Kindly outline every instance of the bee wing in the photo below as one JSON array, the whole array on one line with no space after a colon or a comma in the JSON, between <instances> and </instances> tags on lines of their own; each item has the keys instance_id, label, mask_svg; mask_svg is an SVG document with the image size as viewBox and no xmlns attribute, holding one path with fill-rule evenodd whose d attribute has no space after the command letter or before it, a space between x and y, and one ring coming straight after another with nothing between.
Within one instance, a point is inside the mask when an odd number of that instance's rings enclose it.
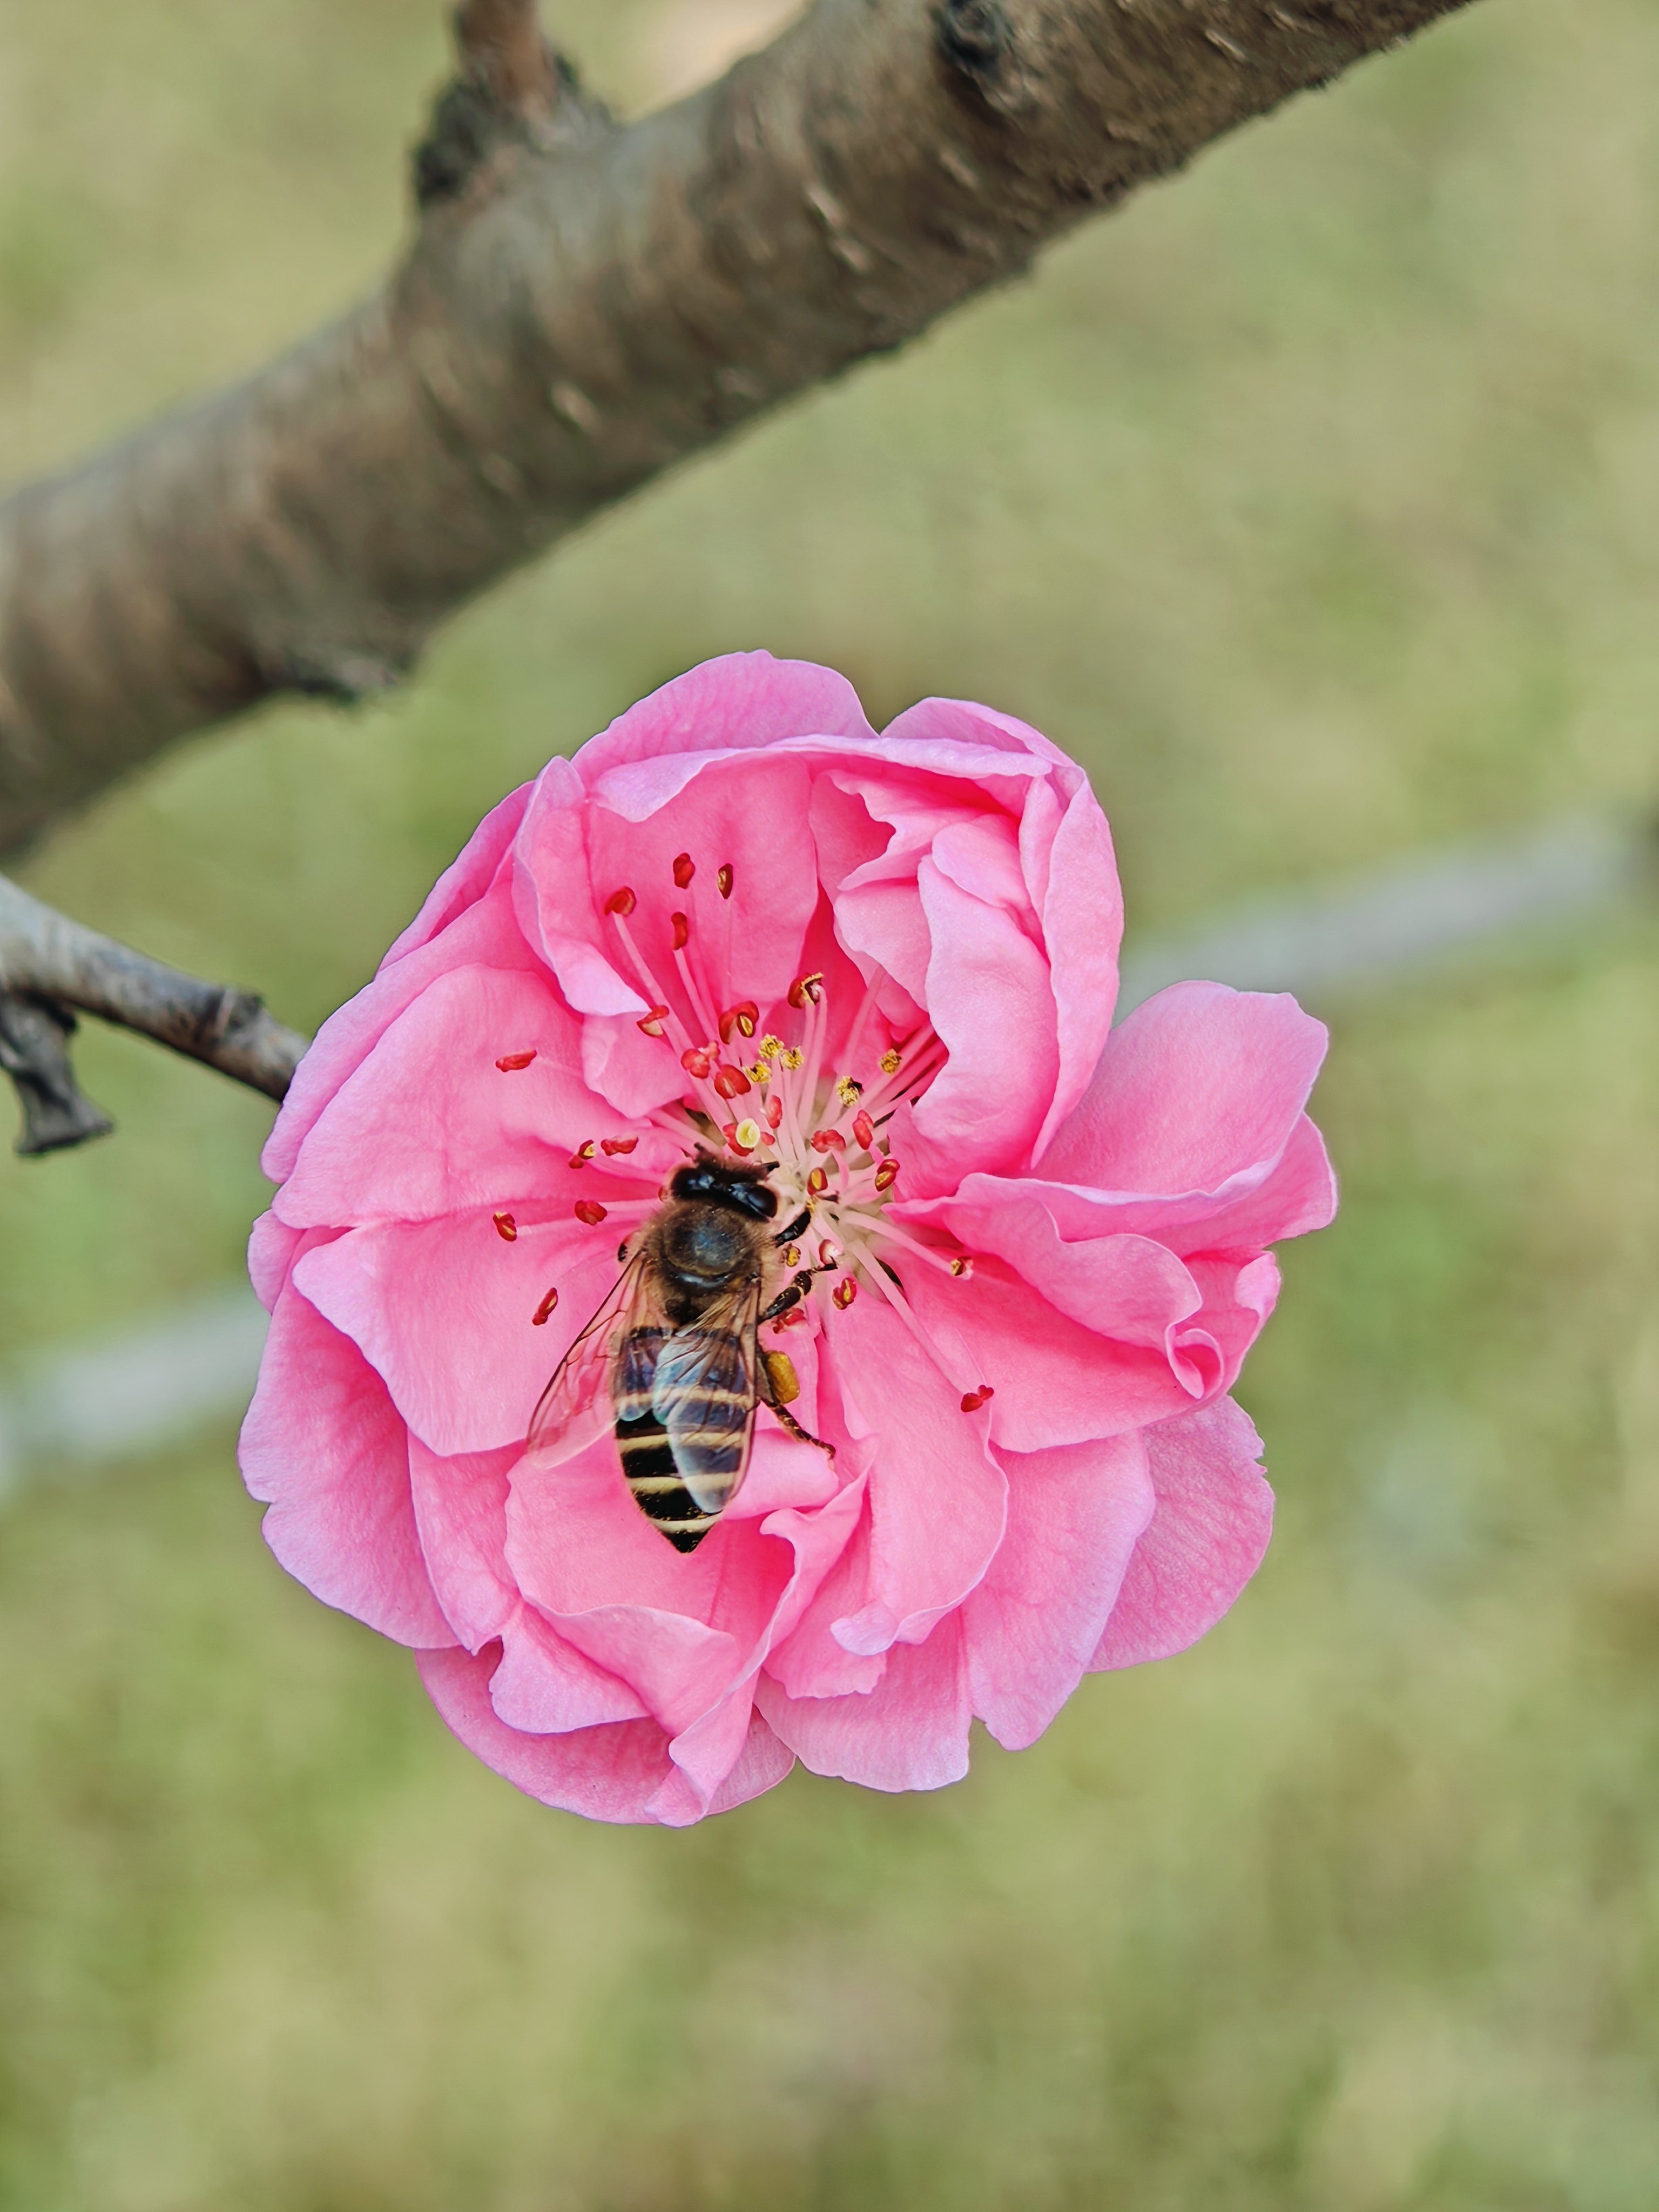
<instances>
[{"instance_id":1,"label":"bee wing","mask_svg":"<svg viewBox=\"0 0 1659 2212\"><path fill-rule=\"evenodd\" d=\"M649 1286L641 1254L628 1261L617 1282L556 1368L531 1417L526 1449L544 1465L558 1464L572 1457L611 1426L614 1417L612 1390L620 1382L619 1363L636 1329L662 1330L662 1319ZM628 1365L639 1365L639 1349L629 1349Z\"/></svg>"},{"instance_id":2,"label":"bee wing","mask_svg":"<svg viewBox=\"0 0 1659 2212\"><path fill-rule=\"evenodd\" d=\"M667 1436L677 1469L695 1503L705 1513L718 1514L732 1500L746 1474L757 1391L757 1334L760 1287L757 1280L707 1310L696 1323L671 1333L658 1348L651 1390L651 1408Z\"/></svg>"}]
</instances>

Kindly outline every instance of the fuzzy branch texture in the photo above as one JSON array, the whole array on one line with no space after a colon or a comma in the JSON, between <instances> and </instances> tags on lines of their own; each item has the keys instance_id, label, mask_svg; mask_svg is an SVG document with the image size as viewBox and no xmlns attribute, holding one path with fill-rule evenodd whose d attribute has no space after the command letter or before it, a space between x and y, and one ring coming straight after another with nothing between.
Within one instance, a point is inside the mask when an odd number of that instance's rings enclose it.
<instances>
[{"instance_id":1,"label":"fuzzy branch texture","mask_svg":"<svg viewBox=\"0 0 1659 2212\"><path fill-rule=\"evenodd\" d=\"M26 1155L61 1149L107 1132L112 1124L78 1090L66 1048L77 1009L139 1031L278 1100L283 1097L308 1040L276 1021L255 994L206 982L162 964L55 912L0 876L0 1069L11 1077L23 1111L23 1132L15 1149Z\"/></svg>"},{"instance_id":2,"label":"fuzzy branch texture","mask_svg":"<svg viewBox=\"0 0 1659 2212\"><path fill-rule=\"evenodd\" d=\"M544 42L531 0L467 0L456 21L461 63L414 161L419 222L404 261L362 304L237 387L142 429L80 467L16 490L0 507L0 851L14 851L176 739L285 691L353 702L398 681L442 620L503 574L677 463L868 356L902 346L955 305L1023 271L1042 246L1243 123L1466 3L1449 0L828 0L719 82L641 122L617 125Z\"/></svg>"}]
</instances>

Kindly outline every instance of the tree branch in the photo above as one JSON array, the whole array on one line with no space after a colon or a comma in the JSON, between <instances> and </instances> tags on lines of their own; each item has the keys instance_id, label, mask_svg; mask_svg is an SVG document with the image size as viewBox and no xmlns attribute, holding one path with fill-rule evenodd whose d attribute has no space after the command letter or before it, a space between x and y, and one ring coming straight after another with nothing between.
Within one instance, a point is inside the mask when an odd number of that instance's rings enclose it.
<instances>
[{"instance_id":1,"label":"tree branch","mask_svg":"<svg viewBox=\"0 0 1659 2212\"><path fill-rule=\"evenodd\" d=\"M199 981L65 918L0 876L0 1065L19 1090L26 1119L21 1152L54 1150L106 1132L112 1126L77 1090L65 1047L76 1008L142 1033L276 1099L283 1098L308 1041L273 1019L256 994Z\"/></svg>"},{"instance_id":2,"label":"tree branch","mask_svg":"<svg viewBox=\"0 0 1659 2212\"><path fill-rule=\"evenodd\" d=\"M179 737L286 690L351 701L395 683L441 621L489 583L677 462L867 356L902 345L954 305L1024 269L1042 245L1237 125L1465 3L1462 0L823 0L768 50L686 100L625 129L613 125L542 44L529 0L468 0L457 21L462 64L416 161L421 222L405 260L371 299L240 386L148 428L70 473L22 488L0 507L0 850L12 849Z\"/></svg>"}]
</instances>

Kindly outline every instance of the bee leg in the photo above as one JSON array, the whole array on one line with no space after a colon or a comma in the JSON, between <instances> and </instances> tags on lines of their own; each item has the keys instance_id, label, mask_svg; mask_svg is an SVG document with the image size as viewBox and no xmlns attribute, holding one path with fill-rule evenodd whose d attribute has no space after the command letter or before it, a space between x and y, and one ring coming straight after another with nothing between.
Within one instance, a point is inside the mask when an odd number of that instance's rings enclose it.
<instances>
[{"instance_id":1,"label":"bee leg","mask_svg":"<svg viewBox=\"0 0 1659 2212\"><path fill-rule=\"evenodd\" d=\"M836 1449L834 1445L811 1434L799 1425L787 1407L768 1400L771 1409L786 1431L798 1440L809 1443L824 1451L833 1462Z\"/></svg>"},{"instance_id":2,"label":"bee leg","mask_svg":"<svg viewBox=\"0 0 1659 2212\"><path fill-rule=\"evenodd\" d=\"M793 1241L810 1226L811 1216L811 1208L805 1208L783 1229L775 1235L772 1241L775 1247L781 1248Z\"/></svg>"},{"instance_id":3,"label":"bee leg","mask_svg":"<svg viewBox=\"0 0 1659 2212\"><path fill-rule=\"evenodd\" d=\"M789 1283L757 1317L757 1327L772 1320L797 1304L811 1287L814 1271L801 1270L793 1276Z\"/></svg>"}]
</instances>

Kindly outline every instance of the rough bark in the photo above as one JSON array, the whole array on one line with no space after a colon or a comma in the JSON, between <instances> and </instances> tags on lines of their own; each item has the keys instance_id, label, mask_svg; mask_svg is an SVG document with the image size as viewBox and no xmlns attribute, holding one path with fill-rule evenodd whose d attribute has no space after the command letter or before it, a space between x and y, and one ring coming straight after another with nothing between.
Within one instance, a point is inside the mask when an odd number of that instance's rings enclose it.
<instances>
[{"instance_id":1,"label":"rough bark","mask_svg":"<svg viewBox=\"0 0 1659 2212\"><path fill-rule=\"evenodd\" d=\"M362 305L238 387L149 427L77 469L18 490L0 508L0 850L12 849L182 735L287 690L351 701L396 682L444 617L508 570L682 459L864 357L902 345L955 304L1022 270L1042 245L1252 117L1466 3L1456 0L829 0L717 84L625 129L582 97L568 67L544 49L527 0L470 0L460 18L463 64L416 160L421 218L404 261Z\"/></svg>"},{"instance_id":2,"label":"rough bark","mask_svg":"<svg viewBox=\"0 0 1659 2212\"><path fill-rule=\"evenodd\" d=\"M76 1008L141 1032L278 1100L283 1097L308 1040L276 1021L256 995L185 975L64 917L0 876L0 1069L11 1077L22 1106L25 1128L15 1149L27 1154L63 1148L107 1132L112 1125L77 1090L66 1048Z\"/></svg>"}]
</instances>

